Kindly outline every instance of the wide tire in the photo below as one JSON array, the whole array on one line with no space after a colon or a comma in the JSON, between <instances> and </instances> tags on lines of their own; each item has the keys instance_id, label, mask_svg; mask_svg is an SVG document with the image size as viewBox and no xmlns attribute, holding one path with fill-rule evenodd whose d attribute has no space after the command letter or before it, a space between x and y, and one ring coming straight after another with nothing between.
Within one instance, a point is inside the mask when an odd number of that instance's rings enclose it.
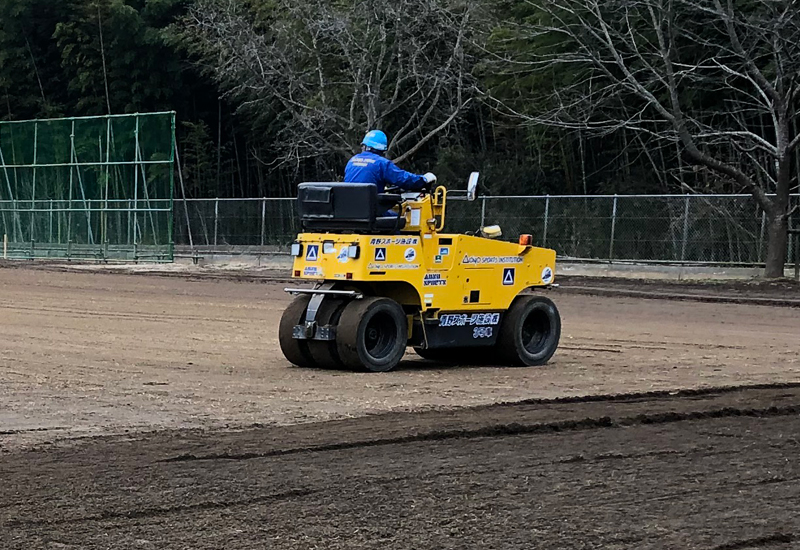
<instances>
[{"instance_id":1,"label":"wide tire","mask_svg":"<svg viewBox=\"0 0 800 550\"><path fill-rule=\"evenodd\" d=\"M302 295L296 297L285 310L281 318L279 328L279 343L282 351L287 360L296 365L302 367L311 367L314 365L313 360L309 352L307 342L293 338L293 330L294 326L304 323L306 311L311 297L307 295Z\"/></svg>"},{"instance_id":2,"label":"wide tire","mask_svg":"<svg viewBox=\"0 0 800 550\"><path fill-rule=\"evenodd\" d=\"M337 349L339 357L346 367L374 372L386 372L395 368L405 353L408 337L407 318L401 306L396 302L388 298L368 297L361 300L355 300L347 304L341 313L337 330Z\"/></svg>"},{"instance_id":3,"label":"wide tire","mask_svg":"<svg viewBox=\"0 0 800 550\"><path fill-rule=\"evenodd\" d=\"M314 366L326 369L342 369L344 366L338 355L337 346L335 341L329 341L309 340L307 343L309 353L313 361ZM337 298L328 298L326 297L321 304L316 316L317 326L333 325L336 326L339 320L341 314L346 304L344 300Z\"/></svg>"},{"instance_id":4,"label":"wide tire","mask_svg":"<svg viewBox=\"0 0 800 550\"><path fill-rule=\"evenodd\" d=\"M536 366L545 364L552 357L556 350L559 342L561 331L561 321L559 313L555 305L550 299L539 296L519 296L511 305L502 323L497 345L499 353L507 363L513 366Z\"/></svg>"}]
</instances>

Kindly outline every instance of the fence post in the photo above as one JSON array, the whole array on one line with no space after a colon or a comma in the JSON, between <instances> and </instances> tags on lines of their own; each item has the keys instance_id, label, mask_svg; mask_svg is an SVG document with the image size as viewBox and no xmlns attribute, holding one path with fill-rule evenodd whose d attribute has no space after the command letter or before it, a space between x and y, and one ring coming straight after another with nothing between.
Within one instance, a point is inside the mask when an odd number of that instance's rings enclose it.
<instances>
[{"instance_id":1,"label":"fence post","mask_svg":"<svg viewBox=\"0 0 800 550\"><path fill-rule=\"evenodd\" d=\"M485 217L486 201L486 197L484 196L480 198L482 202L481 211L481 217L480 226L482 229L485 225Z\"/></svg>"},{"instance_id":2,"label":"fence post","mask_svg":"<svg viewBox=\"0 0 800 550\"><path fill-rule=\"evenodd\" d=\"M688 238L688 226L689 228L688 220L690 205L690 198L688 194L685 195L684 214L683 233L682 237L681 256L681 261L685 261L686 250Z\"/></svg>"},{"instance_id":3,"label":"fence post","mask_svg":"<svg viewBox=\"0 0 800 550\"><path fill-rule=\"evenodd\" d=\"M787 261L791 261L793 255L792 252L792 242L791 235L790 233L787 239L787 251L786 255ZM788 223L788 228L791 229L793 224L792 215L790 214L787 221ZM791 206L791 201L790 205Z\"/></svg>"},{"instance_id":4,"label":"fence post","mask_svg":"<svg viewBox=\"0 0 800 550\"><path fill-rule=\"evenodd\" d=\"M53 244L53 224L54 206L53 199L50 199L49 212L49 242Z\"/></svg>"},{"instance_id":5,"label":"fence post","mask_svg":"<svg viewBox=\"0 0 800 550\"><path fill-rule=\"evenodd\" d=\"M262 200L261 219L261 247L265 246L266 226L265 228L266 210L266 202L267 200L265 196Z\"/></svg>"},{"instance_id":6,"label":"fence post","mask_svg":"<svg viewBox=\"0 0 800 550\"><path fill-rule=\"evenodd\" d=\"M617 207L618 197L615 193L613 200L612 217L609 251L609 261L612 261L614 256L613 253L614 249L615 231L616 221Z\"/></svg>"},{"instance_id":7,"label":"fence post","mask_svg":"<svg viewBox=\"0 0 800 550\"><path fill-rule=\"evenodd\" d=\"M543 238L543 242L542 246L546 248L547 242L548 225L549 219L549 213L550 199L549 194L546 197L545 206L544 219Z\"/></svg>"},{"instance_id":8,"label":"fence post","mask_svg":"<svg viewBox=\"0 0 800 550\"><path fill-rule=\"evenodd\" d=\"M758 255L758 263L762 263L763 251L763 245L765 233L766 221L766 214L764 210L762 210L761 220L761 224L759 240Z\"/></svg>"},{"instance_id":9,"label":"fence post","mask_svg":"<svg viewBox=\"0 0 800 550\"><path fill-rule=\"evenodd\" d=\"M219 208L219 200L218 197L215 201L215 205L214 228L214 246L217 247L218 233Z\"/></svg>"}]
</instances>

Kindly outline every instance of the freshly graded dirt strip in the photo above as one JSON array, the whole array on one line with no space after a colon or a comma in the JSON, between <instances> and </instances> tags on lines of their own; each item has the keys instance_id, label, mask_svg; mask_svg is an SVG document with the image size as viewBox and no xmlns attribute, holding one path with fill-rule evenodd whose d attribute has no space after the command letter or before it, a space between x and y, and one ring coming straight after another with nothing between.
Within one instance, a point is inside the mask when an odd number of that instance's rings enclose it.
<instances>
[{"instance_id":1,"label":"freshly graded dirt strip","mask_svg":"<svg viewBox=\"0 0 800 550\"><path fill-rule=\"evenodd\" d=\"M112 436L0 454L0 547L9 549L192 548L364 548L368 549L471 548L670 548L716 550L739 548L795 548L800 540L797 518L800 513L800 439L800 389L796 386L537 402L452 411L394 414L295 426L263 427L234 431L174 430L126 437ZM453 425L464 427L464 437L433 437L453 432ZM504 431L497 426L527 427L527 431Z\"/></svg>"},{"instance_id":2,"label":"freshly graded dirt strip","mask_svg":"<svg viewBox=\"0 0 800 550\"><path fill-rule=\"evenodd\" d=\"M288 424L353 417L386 412L448 409L530 399L781 382L800 382L800 309L574 295L555 290L549 293L561 310L563 324L562 345L546 367L521 369L474 366L451 367L423 361L410 352L398 371L381 375L294 368L283 359L277 347L277 322L290 297L283 292L284 283L230 281L64 272L17 268L0 270L0 450L60 439L152 429L241 427L256 424Z\"/></svg>"},{"instance_id":3,"label":"freshly graded dirt strip","mask_svg":"<svg viewBox=\"0 0 800 550\"><path fill-rule=\"evenodd\" d=\"M800 283L790 280L711 281L701 282L659 281L596 277L569 276L559 278L562 293L602 296L677 300L716 303L728 303L771 306L778 307L800 307Z\"/></svg>"},{"instance_id":4,"label":"freshly graded dirt strip","mask_svg":"<svg viewBox=\"0 0 800 550\"><path fill-rule=\"evenodd\" d=\"M713 303L726 303L769 306L776 307L789 307L800 308L800 299L777 297L741 296L698 293L683 293L672 292L668 292L663 289L656 291L645 291L633 289L617 288L610 288L602 286L585 286L575 287L565 286L562 291L571 294L578 294L596 296L641 298L665 300L674 300Z\"/></svg>"}]
</instances>

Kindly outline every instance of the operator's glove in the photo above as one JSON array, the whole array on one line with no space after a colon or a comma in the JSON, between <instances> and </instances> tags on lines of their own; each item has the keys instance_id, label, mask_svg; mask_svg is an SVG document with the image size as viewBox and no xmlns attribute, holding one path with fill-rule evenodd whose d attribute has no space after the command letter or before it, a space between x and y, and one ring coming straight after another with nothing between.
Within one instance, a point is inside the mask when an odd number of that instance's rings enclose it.
<instances>
[{"instance_id":1,"label":"operator's glove","mask_svg":"<svg viewBox=\"0 0 800 550\"><path fill-rule=\"evenodd\" d=\"M437 180L436 176L433 173L429 172L423 175L423 177L426 183L426 187L430 189L431 187L432 189L432 184Z\"/></svg>"}]
</instances>

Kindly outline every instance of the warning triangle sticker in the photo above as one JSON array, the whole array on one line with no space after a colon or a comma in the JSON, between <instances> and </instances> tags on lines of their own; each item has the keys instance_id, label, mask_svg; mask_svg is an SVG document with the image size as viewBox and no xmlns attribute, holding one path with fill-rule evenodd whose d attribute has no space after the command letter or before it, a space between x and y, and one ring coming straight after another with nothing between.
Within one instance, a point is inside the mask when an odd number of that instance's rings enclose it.
<instances>
[{"instance_id":1,"label":"warning triangle sticker","mask_svg":"<svg viewBox=\"0 0 800 550\"><path fill-rule=\"evenodd\" d=\"M376 248L375 251L375 261L386 261L386 249L384 248Z\"/></svg>"},{"instance_id":2,"label":"warning triangle sticker","mask_svg":"<svg viewBox=\"0 0 800 550\"><path fill-rule=\"evenodd\" d=\"M514 285L515 279L515 268L505 268L503 274L503 285L507 286Z\"/></svg>"},{"instance_id":3,"label":"warning triangle sticker","mask_svg":"<svg viewBox=\"0 0 800 550\"><path fill-rule=\"evenodd\" d=\"M311 245L308 247L308 251L306 257L306 261L316 261L318 258L318 245Z\"/></svg>"}]
</instances>

